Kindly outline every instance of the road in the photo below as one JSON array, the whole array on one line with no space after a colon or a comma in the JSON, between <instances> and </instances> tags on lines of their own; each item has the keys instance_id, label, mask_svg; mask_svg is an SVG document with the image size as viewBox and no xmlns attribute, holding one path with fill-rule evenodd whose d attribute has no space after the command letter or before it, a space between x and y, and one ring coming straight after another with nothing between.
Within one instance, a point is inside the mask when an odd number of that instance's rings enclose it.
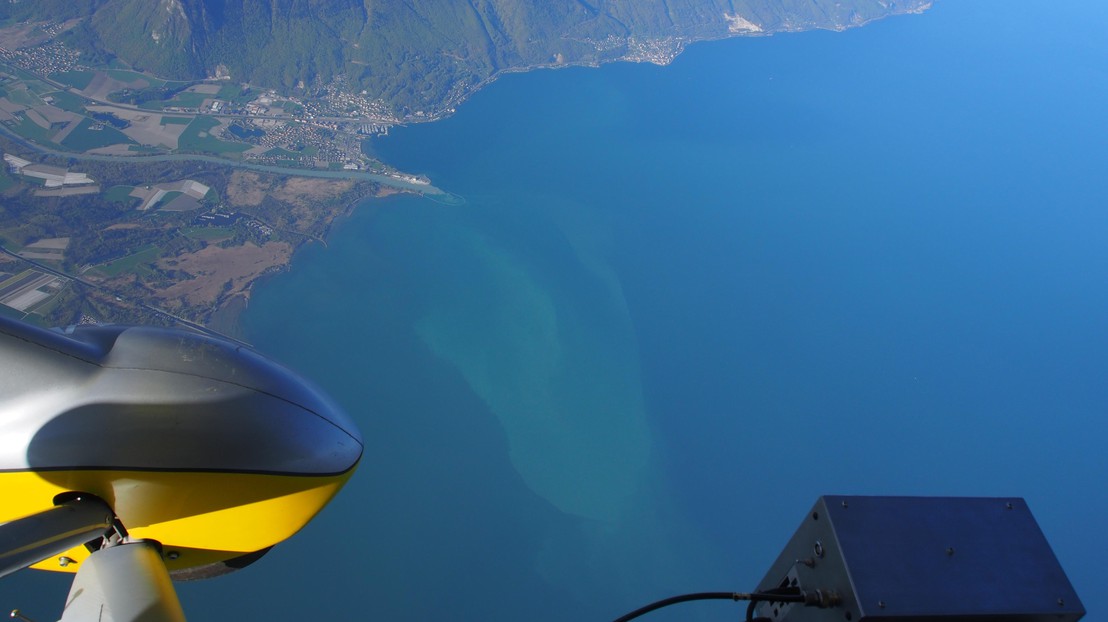
<instances>
[{"instance_id":1,"label":"road","mask_svg":"<svg viewBox=\"0 0 1108 622\"><path fill-rule=\"evenodd\" d=\"M351 170L324 170L291 168L232 161L221 157L198 154L174 154L119 156L75 153L55 150L27 140L0 123L0 132L23 145L36 151L60 157L80 160L110 162L138 162L197 161L282 175L291 176L369 181L401 190L414 192L437 198L455 196L432 185L416 184L387 175Z\"/></svg>"},{"instance_id":2,"label":"road","mask_svg":"<svg viewBox=\"0 0 1108 622\"><path fill-rule=\"evenodd\" d=\"M188 328L212 337L232 341L249 347L246 343L223 334L154 306L145 303L131 301L131 304L161 316ZM0 245L0 253L4 254L31 265L43 272L80 283L84 286L98 290L118 300L123 300L117 293L74 275L68 274L45 265L37 261L22 257Z\"/></svg>"},{"instance_id":3,"label":"road","mask_svg":"<svg viewBox=\"0 0 1108 622\"><path fill-rule=\"evenodd\" d=\"M388 175L352 170L326 170L291 168L234 161L216 156L197 154L173 154L118 156L76 153L55 150L26 139L0 123L0 129L4 134L31 149L52 155L80 160L119 162L200 161L282 175L307 177L369 181L400 190L426 195L449 204L461 202L458 197L433 186L413 183ZM27 70L20 70L54 87L74 94L97 104L130 111L143 110L135 106L121 104L89 97L78 90ZM207 116L236 119L273 119L278 117L231 115L216 115ZM360 120L347 118L316 118L315 121L356 122ZM183 118L192 118L199 115L160 113ZM375 122L371 119L365 122Z\"/></svg>"}]
</instances>

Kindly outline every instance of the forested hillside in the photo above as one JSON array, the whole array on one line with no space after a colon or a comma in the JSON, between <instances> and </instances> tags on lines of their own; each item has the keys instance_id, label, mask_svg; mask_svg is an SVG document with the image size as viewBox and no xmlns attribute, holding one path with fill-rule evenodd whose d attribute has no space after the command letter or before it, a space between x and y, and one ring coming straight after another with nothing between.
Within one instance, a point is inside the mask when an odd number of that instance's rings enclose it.
<instances>
[{"instance_id":1,"label":"forested hillside","mask_svg":"<svg viewBox=\"0 0 1108 622\"><path fill-rule=\"evenodd\" d=\"M500 71L548 65L592 63L626 59L666 63L690 41L728 36L821 28L842 29L891 14L918 11L930 4L929 0L39 0L32 2L0 1L0 18L10 22L30 20L59 22L80 17L62 38L97 63L115 59L166 78L191 79L228 74L232 80L289 91L317 88L343 76L352 90L386 101L402 117L420 110L433 115L455 104Z\"/></svg>"}]
</instances>

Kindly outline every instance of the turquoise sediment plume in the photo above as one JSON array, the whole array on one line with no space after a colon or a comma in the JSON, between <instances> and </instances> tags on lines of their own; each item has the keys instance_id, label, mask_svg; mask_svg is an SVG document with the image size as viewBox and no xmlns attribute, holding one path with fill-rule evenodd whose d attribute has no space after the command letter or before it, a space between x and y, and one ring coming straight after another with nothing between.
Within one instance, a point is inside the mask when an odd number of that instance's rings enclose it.
<instances>
[{"instance_id":1,"label":"turquoise sediment plume","mask_svg":"<svg viewBox=\"0 0 1108 622\"><path fill-rule=\"evenodd\" d=\"M617 281L605 265L577 249L574 269L575 293L571 296L559 280L486 237L472 230L456 238L454 251L465 254L478 273L469 276L467 289L441 291L433 307L415 324L418 335L436 355L453 366L498 419L506 435L511 462L529 488L565 513L601 521L615 521L629 512L645 474L650 455L650 440L638 370L637 350L627 309Z\"/></svg>"}]
</instances>

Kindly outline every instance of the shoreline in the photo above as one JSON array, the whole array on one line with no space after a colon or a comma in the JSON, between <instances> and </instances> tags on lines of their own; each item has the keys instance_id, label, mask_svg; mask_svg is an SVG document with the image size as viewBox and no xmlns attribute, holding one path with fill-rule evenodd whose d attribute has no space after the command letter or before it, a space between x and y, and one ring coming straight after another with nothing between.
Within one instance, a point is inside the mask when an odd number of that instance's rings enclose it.
<instances>
[{"instance_id":1,"label":"shoreline","mask_svg":"<svg viewBox=\"0 0 1108 622\"><path fill-rule=\"evenodd\" d=\"M287 257L247 281L241 289L215 297L208 313L200 312L195 323L237 339L243 337L241 317L250 308L250 299L256 285L266 278L292 270L298 254L308 242L317 241L326 247L332 231L360 205L395 194L419 196L445 206L460 206L466 203L465 198L420 181L413 175L392 175L354 171L298 169L256 164L210 155L187 153L124 156L57 151L16 134L8 128L0 126L0 131L9 139L33 151L57 158L126 164L183 161L199 162L287 178L306 177L340 179L373 183L376 188L353 199L340 209L327 208L329 220L318 235L285 230L302 236L298 241L290 241L292 248ZM453 115L457 107L481 90L507 74L576 67L596 68L615 63L650 63L659 66L669 65L692 44L758 36L807 31L815 28L792 27L766 31L695 32L638 40L629 37L617 56L604 57L603 50L596 57L572 61L560 61L499 69L442 104L436 112L417 117L407 116L401 123L425 123L438 121ZM922 2L919 6L852 23L835 24L818 29L840 31L861 27L871 22L897 16L922 13L932 8L932 2ZM177 318L184 325L193 321Z\"/></svg>"},{"instance_id":2,"label":"shoreline","mask_svg":"<svg viewBox=\"0 0 1108 622\"><path fill-rule=\"evenodd\" d=\"M241 318L250 308L251 299L255 288L269 280L290 271L299 254L312 243L323 243L325 251L328 247L326 240L340 223L352 216L358 207L391 197L412 195L437 202L441 202L432 196L402 191L387 192L383 194L379 190L375 193L368 193L348 202L329 224L319 240L315 238L305 238L300 243L295 245L287 261L277 269L252 279L243 292L238 292L223 300L216 301L212 312L203 324L211 330L254 347L244 332ZM464 198L450 193L444 193L451 197L456 197L464 203Z\"/></svg>"},{"instance_id":3,"label":"shoreline","mask_svg":"<svg viewBox=\"0 0 1108 622\"><path fill-rule=\"evenodd\" d=\"M545 70L556 70L574 68L586 68L595 69L606 65L622 63L648 63L663 67L670 65L692 45L702 43L709 43L749 37L768 37L778 34L794 34L819 30L833 32L839 32L864 27L872 23L895 17L921 14L933 8L933 2L923 2L919 7L891 12L854 23L831 26L788 27L777 30L765 30L716 33L708 35L677 35L667 38L645 39L641 43L665 42L672 45L667 56L656 58L634 55L629 49L619 57L544 63L498 69L453 98L443 102L437 109L420 116L407 115L399 120L398 126L436 122L452 116L458 107L480 91L506 75ZM629 48L631 40L626 43Z\"/></svg>"}]
</instances>

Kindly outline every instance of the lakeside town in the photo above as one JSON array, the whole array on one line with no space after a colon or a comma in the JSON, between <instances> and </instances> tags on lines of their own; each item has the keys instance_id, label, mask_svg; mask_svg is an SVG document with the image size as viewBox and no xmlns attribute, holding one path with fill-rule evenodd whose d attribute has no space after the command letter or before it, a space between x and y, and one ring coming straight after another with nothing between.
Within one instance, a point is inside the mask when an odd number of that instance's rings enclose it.
<instances>
[{"instance_id":1,"label":"lakeside town","mask_svg":"<svg viewBox=\"0 0 1108 622\"><path fill-rule=\"evenodd\" d=\"M297 89L304 95L283 95L274 90L236 83L220 73L206 80L187 82L170 81L126 68L110 69L85 66L77 52L52 39L66 24L38 25L33 35L17 29L0 31L0 129L46 151L106 156L144 156L164 154L208 154L236 161L295 169L366 171L416 183L426 180L396 171L363 153L362 144L367 137L383 135L400 122L383 102L354 91L341 76L326 84Z\"/></svg>"},{"instance_id":2,"label":"lakeside town","mask_svg":"<svg viewBox=\"0 0 1108 622\"><path fill-rule=\"evenodd\" d=\"M0 149L3 153L0 188L8 202L0 217L0 311L49 323L118 321L120 312L132 319L219 325L222 309L242 307L258 277L285 269L300 244L324 241L329 225L360 197L405 192L431 195L450 205L460 200L435 188L425 176L399 171L364 153L363 142L409 120L430 121L450 112L465 97L461 84L448 96L448 105L435 114L411 109L402 120L382 101L357 90L340 75L327 83L300 85L286 93L234 81L221 66L204 80L172 81L124 66L92 66L56 38L73 24L50 22L0 28ZM681 47L682 40L631 43L629 59L666 64ZM191 172L213 161L226 169L197 176ZM591 42L601 50L608 42ZM156 163L177 162L159 169Z\"/></svg>"},{"instance_id":3,"label":"lakeside town","mask_svg":"<svg viewBox=\"0 0 1108 622\"><path fill-rule=\"evenodd\" d=\"M201 325L234 323L225 311L243 307L257 278L285 269L299 245L323 241L331 223L365 196L399 192L438 193L426 177L393 169L362 152L366 138L385 134L399 122L382 102L354 92L341 78L295 96L232 82L225 74L193 82L174 82L126 68L95 68L83 65L79 54L53 39L69 25L51 23L0 30L0 191L0 312L49 325L120 320Z\"/></svg>"}]
</instances>

